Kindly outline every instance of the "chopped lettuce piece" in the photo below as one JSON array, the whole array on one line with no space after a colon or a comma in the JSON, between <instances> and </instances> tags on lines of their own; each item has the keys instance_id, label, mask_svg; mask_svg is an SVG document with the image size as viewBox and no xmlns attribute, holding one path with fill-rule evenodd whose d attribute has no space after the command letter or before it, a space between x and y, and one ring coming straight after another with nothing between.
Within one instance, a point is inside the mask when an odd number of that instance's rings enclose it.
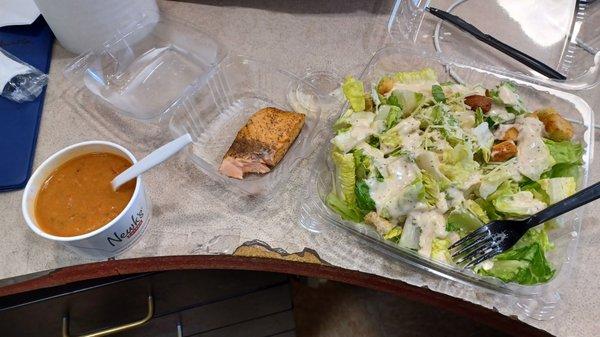
<instances>
[{"instance_id":1,"label":"chopped lettuce piece","mask_svg":"<svg viewBox=\"0 0 600 337\"><path fill-rule=\"evenodd\" d=\"M372 158L364 153L363 149L356 149L352 152L354 159L356 180L358 181L366 179L370 175L372 168L373 163L372 162Z\"/></svg>"},{"instance_id":2,"label":"chopped lettuce piece","mask_svg":"<svg viewBox=\"0 0 600 337\"><path fill-rule=\"evenodd\" d=\"M491 221L490 220L486 212L479 204L472 200L468 199L469 200L465 200L465 207L473 214L477 216L479 220L480 220L485 224L486 224Z\"/></svg>"},{"instance_id":3,"label":"chopped lettuce piece","mask_svg":"<svg viewBox=\"0 0 600 337\"><path fill-rule=\"evenodd\" d=\"M436 205L438 201L439 197L440 189L439 185L435 179L425 170L421 170L422 179L423 187L423 200L427 205L432 206Z\"/></svg>"},{"instance_id":4,"label":"chopped lettuce piece","mask_svg":"<svg viewBox=\"0 0 600 337\"><path fill-rule=\"evenodd\" d=\"M371 135L375 131L370 127L375 115L370 112L356 112L345 118L345 123L349 123L350 128L343 132L339 133L333 138L332 143L339 149L345 153L350 151L354 147Z\"/></svg>"},{"instance_id":5,"label":"chopped lettuce piece","mask_svg":"<svg viewBox=\"0 0 600 337\"><path fill-rule=\"evenodd\" d=\"M549 197L545 190L542 187L539 182L532 181L528 179L525 180L519 183L520 189L523 191L530 191L533 195L535 199L542 201L547 204L549 203Z\"/></svg>"},{"instance_id":6,"label":"chopped lettuce piece","mask_svg":"<svg viewBox=\"0 0 600 337\"><path fill-rule=\"evenodd\" d=\"M584 162L582 160L583 152L583 148L581 144L570 141L562 141L558 142L547 139L544 139L544 142L549 150L552 157L553 157L556 164L569 164L580 165Z\"/></svg>"},{"instance_id":7,"label":"chopped lettuce piece","mask_svg":"<svg viewBox=\"0 0 600 337\"><path fill-rule=\"evenodd\" d=\"M405 90L400 90L398 95L400 104L402 105L402 115L407 116L411 114L423 101L424 96L422 93Z\"/></svg>"},{"instance_id":8,"label":"chopped lettuce piece","mask_svg":"<svg viewBox=\"0 0 600 337\"><path fill-rule=\"evenodd\" d=\"M446 101L446 97L444 93L443 88L439 85L433 85L432 88L431 87L433 97L436 102L444 102Z\"/></svg>"},{"instance_id":9,"label":"chopped lettuce piece","mask_svg":"<svg viewBox=\"0 0 600 337\"><path fill-rule=\"evenodd\" d=\"M543 173L541 177L544 178L570 177L573 177L577 181L582 171L581 165L576 164L556 164L549 170Z\"/></svg>"},{"instance_id":10,"label":"chopped lettuce piece","mask_svg":"<svg viewBox=\"0 0 600 337\"><path fill-rule=\"evenodd\" d=\"M392 241L396 243L400 242L399 241L403 230L401 226L394 226L391 230L384 235L384 239Z\"/></svg>"},{"instance_id":11,"label":"chopped lettuce piece","mask_svg":"<svg viewBox=\"0 0 600 337\"><path fill-rule=\"evenodd\" d=\"M514 194L518 192L519 190L519 184L511 180L507 180L501 184L500 185L496 190L485 199L489 201L491 201L490 202L500 197Z\"/></svg>"},{"instance_id":12,"label":"chopped lettuce piece","mask_svg":"<svg viewBox=\"0 0 600 337\"><path fill-rule=\"evenodd\" d=\"M396 132L393 130L380 135L379 138L379 143L382 150L386 152L390 150L399 148L401 144L401 138L398 132Z\"/></svg>"},{"instance_id":13,"label":"chopped lettuce piece","mask_svg":"<svg viewBox=\"0 0 600 337\"><path fill-rule=\"evenodd\" d=\"M385 120L385 125L387 130L397 125L400 120L401 116L401 109L395 106L390 106L390 108Z\"/></svg>"},{"instance_id":14,"label":"chopped lettuce piece","mask_svg":"<svg viewBox=\"0 0 600 337\"><path fill-rule=\"evenodd\" d=\"M363 180L364 181L357 182L355 187L356 203L358 208L365 214L376 209L375 202L371 197L369 193L369 187L367 183Z\"/></svg>"},{"instance_id":15,"label":"chopped lettuce piece","mask_svg":"<svg viewBox=\"0 0 600 337\"><path fill-rule=\"evenodd\" d=\"M480 198L478 198L474 200L485 212L490 221L497 220L501 219L501 217L496 211L492 203L487 201L487 200Z\"/></svg>"},{"instance_id":16,"label":"chopped lettuce piece","mask_svg":"<svg viewBox=\"0 0 600 337\"><path fill-rule=\"evenodd\" d=\"M349 116L353 114L353 110L351 109L347 109L336 121L333 126L333 130L338 134L349 130L352 126L348 120Z\"/></svg>"},{"instance_id":17,"label":"chopped lettuce piece","mask_svg":"<svg viewBox=\"0 0 600 337\"><path fill-rule=\"evenodd\" d=\"M418 167L422 170L427 172L432 178L438 181L441 189L445 189L450 184L450 180L440 171L440 166L441 164L436 154L430 151L424 151L416 157L416 163Z\"/></svg>"},{"instance_id":18,"label":"chopped lettuce piece","mask_svg":"<svg viewBox=\"0 0 600 337\"><path fill-rule=\"evenodd\" d=\"M419 239L421 235L421 229L418 225L414 217L408 216L404 224L400 239L398 243L400 247L402 247L414 250L419 250Z\"/></svg>"},{"instance_id":19,"label":"chopped lettuce piece","mask_svg":"<svg viewBox=\"0 0 600 337\"><path fill-rule=\"evenodd\" d=\"M547 204L542 201L535 199L532 192L528 191L520 191L514 194L501 196L493 200L494 207L500 212L513 216L525 216L532 215L546 208Z\"/></svg>"},{"instance_id":20,"label":"chopped lettuce piece","mask_svg":"<svg viewBox=\"0 0 600 337\"><path fill-rule=\"evenodd\" d=\"M355 185L355 164L353 155L351 153L347 154L343 154L338 152L333 152L332 154L336 169L335 180L339 189L337 194L340 199L350 205L354 205L356 201L356 197L354 189Z\"/></svg>"},{"instance_id":21,"label":"chopped lettuce piece","mask_svg":"<svg viewBox=\"0 0 600 337\"><path fill-rule=\"evenodd\" d=\"M541 187L547 194L549 203L553 204L566 198L572 195L576 192L576 180L572 177L561 177L559 178L542 179L538 181L538 182Z\"/></svg>"},{"instance_id":22,"label":"chopped lettuce piece","mask_svg":"<svg viewBox=\"0 0 600 337\"><path fill-rule=\"evenodd\" d=\"M452 261L451 255L448 249L451 244L450 240L447 238L434 238L432 242L431 257L433 259L441 262L448 263Z\"/></svg>"},{"instance_id":23,"label":"chopped lettuce piece","mask_svg":"<svg viewBox=\"0 0 600 337\"><path fill-rule=\"evenodd\" d=\"M478 106L474 113L475 119L475 125L479 125L484 122L484 115L482 109L479 107Z\"/></svg>"},{"instance_id":24,"label":"chopped lettuce piece","mask_svg":"<svg viewBox=\"0 0 600 337\"><path fill-rule=\"evenodd\" d=\"M476 171L479 169L479 165L473 158L472 150L465 144L461 143L456 146L452 149L443 153L443 159L439 169L446 177L456 184L461 189L466 190L479 181L479 173Z\"/></svg>"},{"instance_id":25,"label":"chopped lettuce piece","mask_svg":"<svg viewBox=\"0 0 600 337\"><path fill-rule=\"evenodd\" d=\"M343 93L354 111L357 112L365 111L365 96L364 87L363 83L350 76L348 76L345 80L342 86Z\"/></svg>"},{"instance_id":26,"label":"chopped lettuce piece","mask_svg":"<svg viewBox=\"0 0 600 337\"><path fill-rule=\"evenodd\" d=\"M402 72L398 72L393 75L393 78L397 81L401 83L409 84L423 82L433 81L437 82L437 76L434 70L430 68L423 68L422 70L416 71Z\"/></svg>"},{"instance_id":27,"label":"chopped lettuce piece","mask_svg":"<svg viewBox=\"0 0 600 337\"><path fill-rule=\"evenodd\" d=\"M341 199L334 193L330 193L326 199L327 204L337 213L342 217L342 219L351 221L356 222L361 222L363 219L361 214L356 207L352 206L345 202Z\"/></svg>"},{"instance_id":28,"label":"chopped lettuce piece","mask_svg":"<svg viewBox=\"0 0 600 337\"><path fill-rule=\"evenodd\" d=\"M500 279L505 282L514 282L529 285L543 283L549 281L554 275L555 271L545 256L545 252L550 248L546 232L543 230L531 229L525 235L514 247L503 253L498 255L492 259L493 264L491 268L476 268L477 272L482 275L492 276Z\"/></svg>"},{"instance_id":29,"label":"chopped lettuce piece","mask_svg":"<svg viewBox=\"0 0 600 337\"><path fill-rule=\"evenodd\" d=\"M510 162L509 164L499 166L494 169L486 174L481 178L481 182L479 188L479 194L482 198L487 199L490 194L494 193L501 184L506 181L510 179L513 175L511 171L512 166Z\"/></svg>"},{"instance_id":30,"label":"chopped lettuce piece","mask_svg":"<svg viewBox=\"0 0 600 337\"><path fill-rule=\"evenodd\" d=\"M478 217L465 207L461 206L451 211L448 216L447 221L446 230L458 233L462 237L484 225L484 224Z\"/></svg>"}]
</instances>

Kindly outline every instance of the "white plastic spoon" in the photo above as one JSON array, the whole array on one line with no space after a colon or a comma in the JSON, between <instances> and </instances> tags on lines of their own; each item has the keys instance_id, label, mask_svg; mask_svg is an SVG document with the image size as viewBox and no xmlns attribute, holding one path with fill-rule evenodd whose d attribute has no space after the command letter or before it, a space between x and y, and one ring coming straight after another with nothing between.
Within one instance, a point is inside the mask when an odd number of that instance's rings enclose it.
<instances>
[{"instance_id":1,"label":"white plastic spoon","mask_svg":"<svg viewBox=\"0 0 600 337\"><path fill-rule=\"evenodd\" d=\"M193 141L189 133L187 133L160 147L130 167L114 178L110 183L115 191L123 184L135 178L146 171L161 163L175 154Z\"/></svg>"}]
</instances>

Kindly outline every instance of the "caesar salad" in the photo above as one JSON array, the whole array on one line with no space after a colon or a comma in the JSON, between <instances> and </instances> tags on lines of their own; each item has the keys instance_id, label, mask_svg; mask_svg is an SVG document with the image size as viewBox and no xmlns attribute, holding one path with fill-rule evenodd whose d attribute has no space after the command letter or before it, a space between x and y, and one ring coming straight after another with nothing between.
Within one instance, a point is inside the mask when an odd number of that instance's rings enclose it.
<instances>
[{"instance_id":1,"label":"caesar salad","mask_svg":"<svg viewBox=\"0 0 600 337\"><path fill-rule=\"evenodd\" d=\"M583 145L573 140L574 126L552 107L541 107L532 111L527 108L513 82L503 82L490 89L478 84L466 85L450 82L440 83L434 70L426 68L417 71L393 73L383 77L366 93L364 83L348 76L341 88L348 102L348 108L334 124L331 155L335 168L332 190L326 199L327 205L345 220L370 226L388 243L416 252L420 256L448 264L454 264L447 248L462 237L492 220L527 217L575 192L582 172ZM474 267L476 273L497 278L503 281L529 285L548 282L554 275L555 269L546 257L553 248L547 233L561 224L559 219L530 230L513 248Z\"/></svg>"}]
</instances>

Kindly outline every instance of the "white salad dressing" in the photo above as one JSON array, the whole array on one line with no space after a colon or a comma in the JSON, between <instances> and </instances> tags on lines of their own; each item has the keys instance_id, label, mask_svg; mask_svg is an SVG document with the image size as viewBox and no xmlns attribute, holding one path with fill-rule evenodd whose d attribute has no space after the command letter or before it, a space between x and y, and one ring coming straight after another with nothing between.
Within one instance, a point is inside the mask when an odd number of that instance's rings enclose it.
<instances>
[{"instance_id":1,"label":"white salad dressing","mask_svg":"<svg viewBox=\"0 0 600 337\"><path fill-rule=\"evenodd\" d=\"M507 105L516 105L519 103L517 94L516 94L504 85L503 85L498 88L498 96L503 103Z\"/></svg>"},{"instance_id":2,"label":"white salad dressing","mask_svg":"<svg viewBox=\"0 0 600 337\"><path fill-rule=\"evenodd\" d=\"M375 116L372 112L355 112L347 118L347 121L351 126L349 130L341 133L332 139L332 143L336 145L341 151L347 152L371 135L375 133L372 127L372 123Z\"/></svg>"},{"instance_id":3,"label":"white salad dressing","mask_svg":"<svg viewBox=\"0 0 600 337\"><path fill-rule=\"evenodd\" d=\"M498 120L498 122L503 123L507 121L511 121L514 120L516 116L512 113L510 113L503 107L499 107L494 104L491 110L486 114L490 117Z\"/></svg>"},{"instance_id":4,"label":"white salad dressing","mask_svg":"<svg viewBox=\"0 0 600 337\"><path fill-rule=\"evenodd\" d=\"M415 208L419 202L417 194L411 195L408 186L418 177L419 171L418 167L413 163L404 157L393 157L384 159L375 159L375 164L385 178L381 183L375 178L368 178L366 182L370 190L370 197L374 200L378 213L385 209L394 220L406 214L411 210Z\"/></svg>"},{"instance_id":5,"label":"white salad dressing","mask_svg":"<svg viewBox=\"0 0 600 337\"><path fill-rule=\"evenodd\" d=\"M554 161L549 151L542 138L542 132L544 125L537 118L527 117L520 119L518 125L519 129L519 133L517 145L517 168L521 174L532 180L539 180L541 174L553 166Z\"/></svg>"},{"instance_id":6,"label":"white salad dressing","mask_svg":"<svg viewBox=\"0 0 600 337\"><path fill-rule=\"evenodd\" d=\"M432 244L435 237L444 237L448 234L445 229L446 223L444 216L439 210L432 210L430 211L414 211L409 213L406 221L416 225L420 228L419 245L418 253L423 256L430 257L431 255Z\"/></svg>"},{"instance_id":7,"label":"white salad dressing","mask_svg":"<svg viewBox=\"0 0 600 337\"><path fill-rule=\"evenodd\" d=\"M423 94L427 96L431 96L431 90L432 86L438 84L436 81L431 80L427 81L428 80L424 80L416 83L412 83L408 84L405 83L395 82L392 89L386 94L388 98L394 90L404 90L414 92L418 92Z\"/></svg>"}]
</instances>

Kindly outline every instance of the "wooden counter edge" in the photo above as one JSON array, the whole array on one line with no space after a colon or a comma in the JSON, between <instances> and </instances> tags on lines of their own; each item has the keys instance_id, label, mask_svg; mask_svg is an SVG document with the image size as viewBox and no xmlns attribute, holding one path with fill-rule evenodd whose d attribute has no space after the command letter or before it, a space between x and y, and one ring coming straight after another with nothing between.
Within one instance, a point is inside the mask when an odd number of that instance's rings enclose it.
<instances>
[{"instance_id":1,"label":"wooden counter edge","mask_svg":"<svg viewBox=\"0 0 600 337\"><path fill-rule=\"evenodd\" d=\"M45 275L32 279L9 285L0 288L0 296L4 296L81 281L105 277L146 272L177 270L200 270L204 269L264 271L327 279L390 293L406 299L423 303L455 313L485 324L503 332L516 336L552 336L551 334L522 322L516 318L503 315L498 312L464 300L433 291L425 287L417 287L401 281L319 263L310 263L274 258L222 255L194 255L185 256L150 257L107 261L84 264L57 269Z\"/></svg>"}]
</instances>

